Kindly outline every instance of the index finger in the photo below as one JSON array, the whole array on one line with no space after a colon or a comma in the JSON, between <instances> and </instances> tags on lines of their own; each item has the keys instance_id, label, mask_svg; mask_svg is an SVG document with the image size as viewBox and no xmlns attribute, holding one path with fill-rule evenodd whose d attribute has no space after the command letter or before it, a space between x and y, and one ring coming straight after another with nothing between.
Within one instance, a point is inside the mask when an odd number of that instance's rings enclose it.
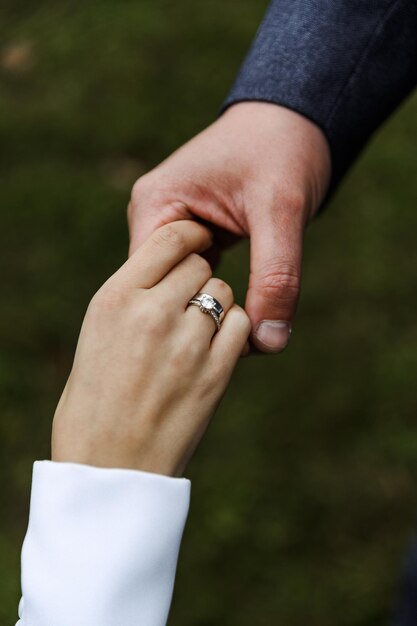
<instances>
[{"instance_id":1,"label":"index finger","mask_svg":"<svg viewBox=\"0 0 417 626\"><path fill-rule=\"evenodd\" d=\"M162 226L153 232L150 236L123 265L114 276L120 276L134 287L147 289L152 287L162 280L170 270L192 252L200 253L208 249L212 243L212 235L209 229L192 220L181 220Z\"/></svg>"}]
</instances>

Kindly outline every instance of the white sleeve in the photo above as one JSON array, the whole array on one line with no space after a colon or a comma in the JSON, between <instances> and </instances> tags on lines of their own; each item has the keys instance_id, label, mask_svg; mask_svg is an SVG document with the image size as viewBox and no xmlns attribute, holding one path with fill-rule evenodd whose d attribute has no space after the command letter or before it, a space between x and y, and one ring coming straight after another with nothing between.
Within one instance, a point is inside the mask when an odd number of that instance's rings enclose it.
<instances>
[{"instance_id":1,"label":"white sleeve","mask_svg":"<svg viewBox=\"0 0 417 626\"><path fill-rule=\"evenodd\" d=\"M43 461L34 463L29 524L22 550L22 599L19 606L19 626L165 626L172 596L178 553L189 506L190 484L188 480L168 477L134 470L97 468L83 465Z\"/></svg>"}]
</instances>

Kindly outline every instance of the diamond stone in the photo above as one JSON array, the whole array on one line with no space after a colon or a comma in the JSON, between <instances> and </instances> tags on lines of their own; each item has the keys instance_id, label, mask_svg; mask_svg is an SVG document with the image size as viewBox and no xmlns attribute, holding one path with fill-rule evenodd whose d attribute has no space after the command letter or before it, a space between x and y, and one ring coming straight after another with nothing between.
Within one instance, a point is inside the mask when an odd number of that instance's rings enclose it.
<instances>
[{"instance_id":1,"label":"diamond stone","mask_svg":"<svg viewBox=\"0 0 417 626\"><path fill-rule=\"evenodd\" d=\"M210 310L214 308L215 306L215 302L213 298L210 295L204 294L201 298L200 302L204 308Z\"/></svg>"}]
</instances>

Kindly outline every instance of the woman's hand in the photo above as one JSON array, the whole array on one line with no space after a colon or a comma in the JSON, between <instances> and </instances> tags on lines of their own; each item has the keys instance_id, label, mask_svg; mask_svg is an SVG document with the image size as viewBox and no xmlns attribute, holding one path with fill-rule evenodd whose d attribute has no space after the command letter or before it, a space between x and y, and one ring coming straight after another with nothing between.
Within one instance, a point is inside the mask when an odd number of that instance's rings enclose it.
<instances>
[{"instance_id":1,"label":"woman's hand","mask_svg":"<svg viewBox=\"0 0 417 626\"><path fill-rule=\"evenodd\" d=\"M72 370L54 417L52 444L52 460L81 463L98 466L132 468L176 476L181 475L202 436L230 378L235 365L246 344L250 329L249 319L241 308L233 304L233 295L229 286L219 279L212 278L209 263L196 253L206 250L211 244L211 236L208 230L193 221L183 220L159 228L100 289L91 301L84 320ZM199 291L207 292L220 301L225 311L224 321L218 334L213 319L194 306L187 306L189 300Z\"/></svg>"}]
</instances>

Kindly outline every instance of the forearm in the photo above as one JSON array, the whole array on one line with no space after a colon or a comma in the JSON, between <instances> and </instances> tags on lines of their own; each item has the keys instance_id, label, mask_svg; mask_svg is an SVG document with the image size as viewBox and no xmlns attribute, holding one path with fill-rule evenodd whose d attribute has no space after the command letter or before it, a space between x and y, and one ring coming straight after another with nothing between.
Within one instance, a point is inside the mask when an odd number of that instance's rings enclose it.
<instances>
[{"instance_id":1,"label":"forearm","mask_svg":"<svg viewBox=\"0 0 417 626\"><path fill-rule=\"evenodd\" d=\"M189 481L140 471L96 468L74 464L43 462L35 464L34 468L29 527L22 552L22 583L23 599L20 605L20 626L90 626L95 623L104 626L135 626L140 623L149 626L165 626L170 605L180 542L188 511L190 486Z\"/></svg>"},{"instance_id":2,"label":"forearm","mask_svg":"<svg viewBox=\"0 0 417 626\"><path fill-rule=\"evenodd\" d=\"M379 126L407 95L417 82L417 3L413 0L273 0L234 85L223 108L244 100L261 100L283 105L300 113L311 120L322 129L329 143L332 159L332 188L336 185L375 129Z\"/></svg>"}]
</instances>

